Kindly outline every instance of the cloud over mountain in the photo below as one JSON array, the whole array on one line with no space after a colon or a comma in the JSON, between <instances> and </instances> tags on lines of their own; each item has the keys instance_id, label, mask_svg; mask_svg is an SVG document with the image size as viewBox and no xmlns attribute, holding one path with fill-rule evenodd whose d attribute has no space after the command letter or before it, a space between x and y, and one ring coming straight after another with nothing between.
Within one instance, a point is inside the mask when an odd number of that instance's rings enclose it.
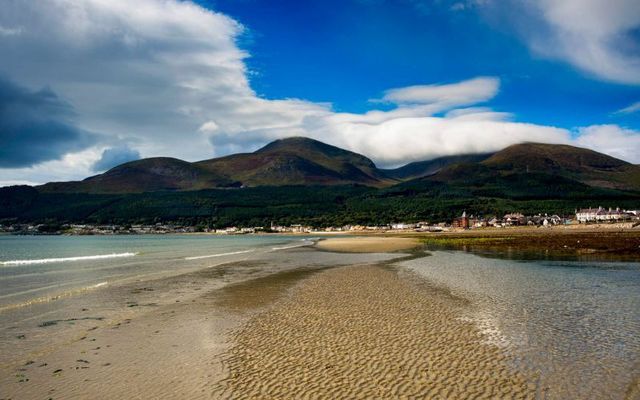
<instances>
[{"instance_id":1,"label":"cloud over mountain","mask_svg":"<svg viewBox=\"0 0 640 400\"><path fill-rule=\"evenodd\" d=\"M131 161L140 159L140 154L136 149L132 149L125 145L109 148L108 148L103 151L100 159L95 162L92 167L93 171L100 172L105 171L120 164Z\"/></svg>"},{"instance_id":2,"label":"cloud over mountain","mask_svg":"<svg viewBox=\"0 0 640 400\"><path fill-rule=\"evenodd\" d=\"M69 103L64 104L50 91L32 92L18 90L20 96L41 102L33 110L37 117L31 126L19 118L35 117L22 108L23 117L3 115L0 122L5 128L0 139L14 147L3 147L0 181L18 180L41 181L80 178L94 169L106 168L115 161L142 156L170 156L191 160L203 159L232 152L253 150L272 140L290 136L308 136L362 153L387 166L449 154L494 151L520 141L570 142L573 132L567 129L517 121L507 110L493 110L488 104L504 86L499 77L485 76L435 84L427 79L410 86L390 89L380 94L383 104L371 103L372 110L361 113L335 111L331 104L292 98L269 99L261 96L252 89L245 59L251 55L237 45L247 29L233 18L187 1L167 0L137 0L134 6L126 0L44 0L36 2L6 0L0 10L0 52L3 56L0 72L27 87L50 87ZM610 17L617 30L600 29L603 35L588 38L606 38L633 25L617 15ZM572 12L559 10L548 15L550 22ZM136 150L120 147L120 143L135 143ZM625 65L635 65L632 57L621 57ZM583 26L571 26L571 32L584 32ZM629 130L625 135L635 138L639 133ZM87 131L102 133L99 138Z\"/></svg>"}]
</instances>

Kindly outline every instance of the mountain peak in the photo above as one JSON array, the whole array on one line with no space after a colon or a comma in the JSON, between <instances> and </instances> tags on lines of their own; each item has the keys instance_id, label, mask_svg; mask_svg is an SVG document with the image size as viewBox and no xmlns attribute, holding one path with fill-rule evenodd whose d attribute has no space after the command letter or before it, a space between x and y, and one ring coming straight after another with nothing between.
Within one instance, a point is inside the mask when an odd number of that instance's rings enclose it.
<instances>
[{"instance_id":1,"label":"mountain peak","mask_svg":"<svg viewBox=\"0 0 640 400\"><path fill-rule=\"evenodd\" d=\"M517 179L528 182L535 175L545 175L548 180L569 180L595 187L639 191L640 187L640 167L595 151L565 145L532 143L523 143L510 146L492 155L484 154L451 156L424 162L413 163L395 170L380 170L365 156L306 137L290 137L272 142L252 153L243 153L192 163L173 158L161 157L142 159L119 165L102 174L88 178L83 181L50 183L39 187L39 191L52 192L128 193L168 190L177 191L250 186L319 185L360 185L382 187L422 177L422 182L465 182L471 179L479 185L489 185L492 178Z\"/></svg>"},{"instance_id":2,"label":"mountain peak","mask_svg":"<svg viewBox=\"0 0 640 400\"><path fill-rule=\"evenodd\" d=\"M330 146L330 145L314 139L302 136L293 136L280 139L277 139L267 144L256 152L260 152L272 148L292 146L315 146L319 145Z\"/></svg>"},{"instance_id":3,"label":"mountain peak","mask_svg":"<svg viewBox=\"0 0 640 400\"><path fill-rule=\"evenodd\" d=\"M296 136L276 140L257 150L255 153L259 154L279 152L296 153L307 154L312 152L334 157L338 155L352 155L357 156L363 159L368 159L361 155L332 145L313 139L306 137Z\"/></svg>"},{"instance_id":4,"label":"mountain peak","mask_svg":"<svg viewBox=\"0 0 640 400\"><path fill-rule=\"evenodd\" d=\"M544 172L560 169L570 171L600 170L609 171L631 165L622 160L591 150L564 144L551 144L527 142L508 146L483 162L484 165L495 167L522 168Z\"/></svg>"}]
</instances>

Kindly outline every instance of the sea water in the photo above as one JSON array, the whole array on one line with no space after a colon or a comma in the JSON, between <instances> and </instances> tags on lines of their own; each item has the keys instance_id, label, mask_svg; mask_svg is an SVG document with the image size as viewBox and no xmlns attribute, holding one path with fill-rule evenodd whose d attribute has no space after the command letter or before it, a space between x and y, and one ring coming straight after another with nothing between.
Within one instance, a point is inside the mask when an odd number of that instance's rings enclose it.
<instances>
[{"instance_id":1,"label":"sea water","mask_svg":"<svg viewBox=\"0 0 640 400\"><path fill-rule=\"evenodd\" d=\"M183 273L216 263L245 258L252 253L260 253L282 245L298 246L312 244L303 237L258 236L168 235L112 236L10 236L0 236L0 310L34 302L43 301L81 291L129 280Z\"/></svg>"},{"instance_id":2,"label":"sea water","mask_svg":"<svg viewBox=\"0 0 640 400\"><path fill-rule=\"evenodd\" d=\"M386 260L397 256L386 254L342 254L316 251L309 248L315 239L309 236L255 235L220 236L216 235L48 236L5 236L0 236L0 367L18 365L62 346L85 335L87 330L113 326L170 304L190 302L199 296L216 291L223 286L284 271L306 268L310 269Z\"/></svg>"},{"instance_id":3,"label":"sea water","mask_svg":"<svg viewBox=\"0 0 640 400\"><path fill-rule=\"evenodd\" d=\"M531 260L524 261L489 258L457 251L434 251L431 256L405 262L403 265L426 279L434 285L471 301L467 317L474 321L485 332L486 340L502 347L514 356L516 366L527 371L532 379L537 380L539 397L559 399L580 398L626 398L640 377L640 263L618 262Z\"/></svg>"}]
</instances>

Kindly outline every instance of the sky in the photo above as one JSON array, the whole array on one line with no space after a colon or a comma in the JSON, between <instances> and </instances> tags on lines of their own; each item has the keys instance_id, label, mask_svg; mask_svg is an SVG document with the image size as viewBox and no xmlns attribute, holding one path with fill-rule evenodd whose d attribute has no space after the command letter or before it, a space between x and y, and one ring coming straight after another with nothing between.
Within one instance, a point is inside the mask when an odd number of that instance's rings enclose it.
<instances>
[{"instance_id":1,"label":"sky","mask_svg":"<svg viewBox=\"0 0 640 400\"><path fill-rule=\"evenodd\" d=\"M0 0L0 186L83 179L130 160L161 155L193 161L256 149L273 140L293 136L307 136L366 155L383 168L446 155L495 151L518 142L564 143L589 148L640 164L640 3L636 0L317 0L297 1L271 0L37 0Z\"/></svg>"}]
</instances>

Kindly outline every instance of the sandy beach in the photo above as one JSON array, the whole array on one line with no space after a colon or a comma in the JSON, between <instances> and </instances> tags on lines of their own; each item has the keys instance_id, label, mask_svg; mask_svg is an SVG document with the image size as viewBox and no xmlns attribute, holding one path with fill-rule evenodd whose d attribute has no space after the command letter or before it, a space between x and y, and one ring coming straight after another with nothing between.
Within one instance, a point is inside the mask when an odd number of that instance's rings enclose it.
<instances>
[{"instance_id":1,"label":"sandy beach","mask_svg":"<svg viewBox=\"0 0 640 400\"><path fill-rule=\"evenodd\" d=\"M536 386L518 372L509 368L506 356L499 347L486 343L474 324L457 319L457 309L466 306L465 301L424 285L381 266L361 265L332 269L312 276L297 287L294 292L277 303L272 309L253 318L237 332L226 360L230 376L224 383L222 393L234 398L453 398L534 398Z\"/></svg>"},{"instance_id":2,"label":"sandy beach","mask_svg":"<svg viewBox=\"0 0 640 400\"><path fill-rule=\"evenodd\" d=\"M216 264L197 271L170 277L131 282L120 285L107 285L74 297L64 297L50 302L33 305L39 309L20 326L13 326L12 313L19 313L23 308L5 309L5 335L0 342L0 399L62 399L81 398L104 399L122 398L135 399L168 398L210 399L219 397L215 392L226 375L222 362L233 341L231 333L285 294L292 287L312 274L334 266L344 266L368 260L375 262L393 259L395 255L343 254L301 248L297 239L293 244L268 247L252 261L243 253L236 256L245 260ZM69 310L67 316L60 318L58 310Z\"/></svg>"},{"instance_id":3,"label":"sandy beach","mask_svg":"<svg viewBox=\"0 0 640 400\"><path fill-rule=\"evenodd\" d=\"M29 345L0 369L0 399L59 399L82 398L105 399L119 398L138 399L161 398L210 398L211 385L222 377L222 368L219 359L227 344L225 332L240 321L231 314L223 312L203 292L215 292L219 276L226 276L227 268L239 271L255 268L251 262L226 265L176 277L127 285L111 290L111 297L120 298L120 292L128 293L130 312L109 318L83 320L83 315L102 315L91 309L78 310L78 321L60 321L54 325L41 327L42 339ZM15 344L20 345L31 338L27 337Z\"/></svg>"},{"instance_id":4,"label":"sandy beach","mask_svg":"<svg viewBox=\"0 0 640 400\"><path fill-rule=\"evenodd\" d=\"M99 305L112 298L103 309L78 310L80 315L108 316L103 319L64 320L38 329L44 341L51 334L49 347L16 353L15 359L1 366L0 399L71 398L96 398L282 399L287 398L331 399L337 398L530 399L560 392L565 374L559 373L552 389L536 373L525 369L510 348L469 317L478 311L472 298L457 294L403 266L404 263L447 256L417 252L422 244L415 238L373 236L328 238L313 246L270 246L257 258L221 264L174 277L131 283L85 296ZM109 318L108 308L124 302L127 313ZM629 398L638 398L638 386L633 382L627 391ZM616 391L626 384L626 378L614 384ZM572 382L566 393L573 393L578 382ZM27 344L29 337L13 341ZM595 398L609 398L599 393Z\"/></svg>"}]
</instances>

